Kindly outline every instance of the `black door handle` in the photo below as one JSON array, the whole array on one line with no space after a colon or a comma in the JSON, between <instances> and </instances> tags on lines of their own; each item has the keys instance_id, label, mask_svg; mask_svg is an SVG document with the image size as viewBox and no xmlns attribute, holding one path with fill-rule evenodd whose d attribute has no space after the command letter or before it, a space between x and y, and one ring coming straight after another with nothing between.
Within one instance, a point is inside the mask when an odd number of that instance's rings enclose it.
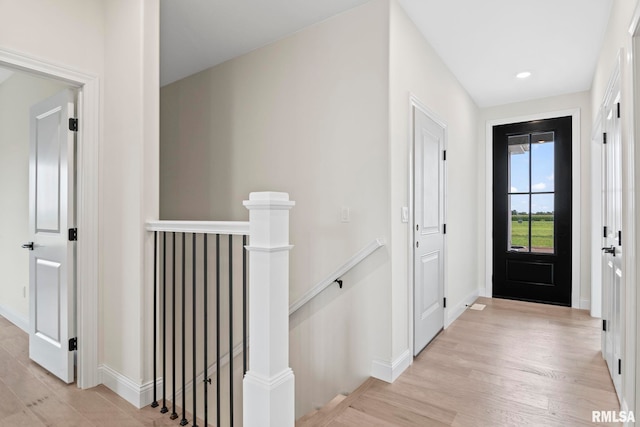
<instances>
[{"instance_id":1,"label":"black door handle","mask_svg":"<svg viewBox=\"0 0 640 427\"><path fill-rule=\"evenodd\" d=\"M28 249L32 251L34 250L34 242L29 242L27 243L22 245L22 248Z\"/></svg>"},{"instance_id":2,"label":"black door handle","mask_svg":"<svg viewBox=\"0 0 640 427\"><path fill-rule=\"evenodd\" d=\"M613 246L609 247L605 247L601 249L606 253L612 254L615 258L615 252L616 254L615 247Z\"/></svg>"}]
</instances>

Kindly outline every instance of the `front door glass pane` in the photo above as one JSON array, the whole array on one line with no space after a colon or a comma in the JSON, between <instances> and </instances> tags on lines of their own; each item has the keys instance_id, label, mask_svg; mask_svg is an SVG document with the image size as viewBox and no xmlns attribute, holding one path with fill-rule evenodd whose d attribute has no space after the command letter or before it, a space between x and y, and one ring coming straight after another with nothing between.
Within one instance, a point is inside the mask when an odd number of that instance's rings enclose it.
<instances>
[{"instance_id":1,"label":"front door glass pane","mask_svg":"<svg viewBox=\"0 0 640 427\"><path fill-rule=\"evenodd\" d=\"M554 192L554 132L545 132L531 135L531 186L532 192Z\"/></svg>"},{"instance_id":2,"label":"front door glass pane","mask_svg":"<svg viewBox=\"0 0 640 427\"><path fill-rule=\"evenodd\" d=\"M555 230L554 225L555 214L554 205L554 194L533 194L531 198L532 207L531 222L531 251L538 253L554 253L554 234Z\"/></svg>"},{"instance_id":3,"label":"front door glass pane","mask_svg":"<svg viewBox=\"0 0 640 427\"><path fill-rule=\"evenodd\" d=\"M530 214L529 205L530 199L528 194L525 195L519 194L517 195L509 195L509 209L511 213L509 224L509 237L507 250L517 252L529 252L529 226Z\"/></svg>"},{"instance_id":4,"label":"front door glass pane","mask_svg":"<svg viewBox=\"0 0 640 427\"><path fill-rule=\"evenodd\" d=\"M519 135L509 136L508 140L509 160L509 184L508 188L510 193L518 193L529 192L530 149L529 134Z\"/></svg>"}]
</instances>

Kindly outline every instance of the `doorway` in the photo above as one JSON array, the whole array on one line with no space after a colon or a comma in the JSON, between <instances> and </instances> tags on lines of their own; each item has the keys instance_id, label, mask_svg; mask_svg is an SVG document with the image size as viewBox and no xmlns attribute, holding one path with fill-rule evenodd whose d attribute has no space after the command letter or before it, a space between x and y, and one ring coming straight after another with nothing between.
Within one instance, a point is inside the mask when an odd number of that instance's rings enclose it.
<instances>
[{"instance_id":1,"label":"doorway","mask_svg":"<svg viewBox=\"0 0 640 427\"><path fill-rule=\"evenodd\" d=\"M414 356L420 353L433 338L443 329L446 304L444 267L445 265L444 254L446 226L445 221L445 191L446 127L422 109L413 105L413 143L414 163L413 167L414 209L413 239L414 303Z\"/></svg>"},{"instance_id":2,"label":"doorway","mask_svg":"<svg viewBox=\"0 0 640 427\"><path fill-rule=\"evenodd\" d=\"M77 385L81 388L89 388L100 384L98 372L98 302L99 264L98 260L99 248L99 184L98 177L100 128L99 124L100 110L99 103L100 83L97 77L0 48L0 67L21 71L61 82L78 90L78 115L79 121L77 138L78 142L77 161L77 223L78 227L76 279L80 285L76 296L78 339L77 350Z\"/></svg>"},{"instance_id":3,"label":"doorway","mask_svg":"<svg viewBox=\"0 0 640 427\"><path fill-rule=\"evenodd\" d=\"M0 250L3 279L0 283L0 314L29 334L29 357L68 384L74 381L74 351L69 349L69 339L75 337L75 243L67 241L69 224L75 224L75 133L68 129L69 118L75 117L76 91L65 83L19 71L2 68L0 72L5 78L0 83L0 167L1 220L0 233Z\"/></svg>"},{"instance_id":4,"label":"doorway","mask_svg":"<svg viewBox=\"0 0 640 427\"><path fill-rule=\"evenodd\" d=\"M493 134L493 295L499 297L571 306L572 297L572 117L564 117L494 126Z\"/></svg>"}]
</instances>

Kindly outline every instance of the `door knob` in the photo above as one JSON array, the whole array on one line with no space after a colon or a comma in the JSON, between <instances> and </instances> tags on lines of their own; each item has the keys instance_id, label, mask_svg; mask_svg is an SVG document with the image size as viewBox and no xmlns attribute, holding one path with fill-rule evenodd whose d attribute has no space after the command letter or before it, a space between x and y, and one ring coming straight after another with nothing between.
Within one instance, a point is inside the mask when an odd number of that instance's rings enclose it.
<instances>
[{"instance_id":1,"label":"door knob","mask_svg":"<svg viewBox=\"0 0 640 427\"><path fill-rule=\"evenodd\" d=\"M22 245L22 248L28 249L32 251L34 250L34 242L29 242L27 243Z\"/></svg>"},{"instance_id":2,"label":"door knob","mask_svg":"<svg viewBox=\"0 0 640 427\"><path fill-rule=\"evenodd\" d=\"M615 252L616 254L615 247L613 245L610 247L605 247L601 249L606 253L612 254L615 258Z\"/></svg>"}]
</instances>

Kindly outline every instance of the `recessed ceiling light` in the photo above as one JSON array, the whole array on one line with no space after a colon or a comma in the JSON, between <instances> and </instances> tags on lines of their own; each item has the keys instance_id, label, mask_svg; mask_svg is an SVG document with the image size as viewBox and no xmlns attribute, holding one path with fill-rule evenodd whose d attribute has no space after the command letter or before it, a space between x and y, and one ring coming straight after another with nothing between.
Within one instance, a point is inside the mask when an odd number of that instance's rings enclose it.
<instances>
[{"instance_id":1,"label":"recessed ceiling light","mask_svg":"<svg viewBox=\"0 0 640 427\"><path fill-rule=\"evenodd\" d=\"M525 71L517 74L516 77L520 79L525 79L531 76L531 72Z\"/></svg>"}]
</instances>

